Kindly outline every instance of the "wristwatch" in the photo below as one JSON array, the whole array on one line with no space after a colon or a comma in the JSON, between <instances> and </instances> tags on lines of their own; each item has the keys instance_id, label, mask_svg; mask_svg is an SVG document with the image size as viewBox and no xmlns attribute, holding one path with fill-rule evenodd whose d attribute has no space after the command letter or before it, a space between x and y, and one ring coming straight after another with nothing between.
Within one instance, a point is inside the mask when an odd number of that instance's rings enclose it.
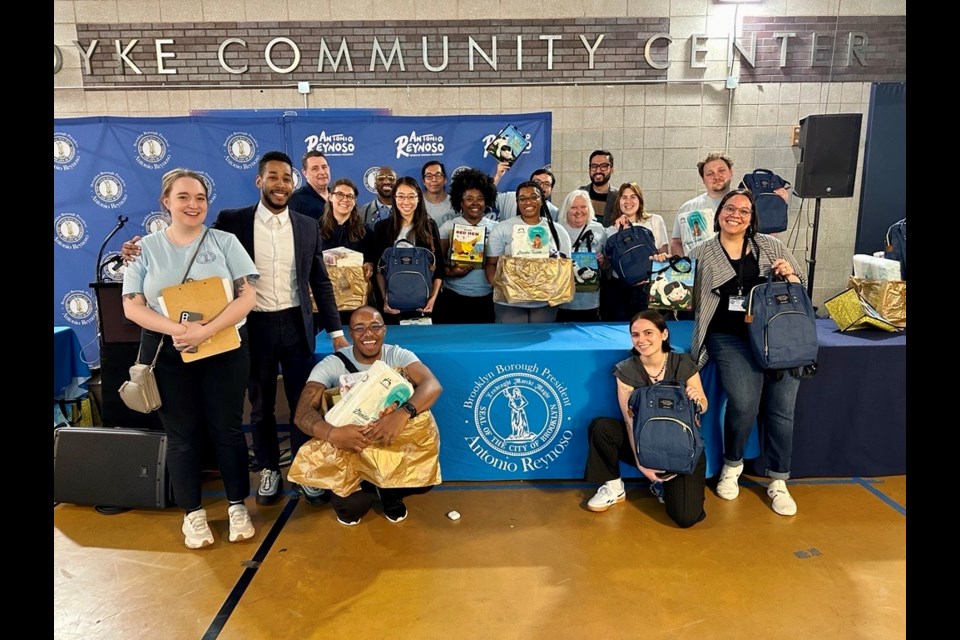
<instances>
[{"instance_id":1,"label":"wristwatch","mask_svg":"<svg viewBox=\"0 0 960 640\"><path fill-rule=\"evenodd\" d=\"M401 408L408 412L411 418L415 418L418 414L418 410L416 408L412 403L408 402L404 402L401 406Z\"/></svg>"}]
</instances>

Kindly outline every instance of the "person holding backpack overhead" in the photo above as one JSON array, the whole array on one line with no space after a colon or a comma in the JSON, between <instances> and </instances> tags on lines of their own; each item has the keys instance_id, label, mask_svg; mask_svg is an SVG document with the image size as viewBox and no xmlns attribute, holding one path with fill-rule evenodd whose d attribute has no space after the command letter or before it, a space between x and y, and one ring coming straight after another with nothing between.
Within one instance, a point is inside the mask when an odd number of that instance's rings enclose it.
<instances>
[{"instance_id":1,"label":"person holding backpack overhead","mask_svg":"<svg viewBox=\"0 0 960 640\"><path fill-rule=\"evenodd\" d=\"M370 246L370 254L365 257L365 262L380 263L385 251L400 240L406 240L418 247L427 248L433 255L432 281L429 285L428 299L423 307L411 310L400 310L391 306L388 294L387 275L384 269L379 269L376 277L386 325L398 325L400 320L432 314L446 268L438 226L427 213L419 184L414 177L405 176L398 179L394 187L391 216L374 224Z\"/></svg>"},{"instance_id":2,"label":"person holding backpack overhead","mask_svg":"<svg viewBox=\"0 0 960 640\"><path fill-rule=\"evenodd\" d=\"M665 380L677 382L685 386L686 397L692 402L700 404L701 414L707 410L707 400L694 359L688 354L673 352L669 340L669 332L663 316L655 310L645 310L635 315L628 326L632 343L631 356L615 365L613 372L622 419L601 417L593 420L588 429L589 445L585 475L585 481L603 483L586 505L590 511L601 512L625 500L625 490L619 467L621 461L638 467L651 484L651 491L665 504L668 516L681 528L687 528L704 519L705 455L701 453L691 473L683 475L671 474L641 466L637 457L633 431L633 416L629 406L630 396L636 388L655 384Z\"/></svg>"},{"instance_id":3,"label":"person holding backpack overhead","mask_svg":"<svg viewBox=\"0 0 960 640\"><path fill-rule=\"evenodd\" d=\"M694 289L695 321L691 352L702 369L709 359L716 363L720 384L727 398L723 427L724 463L717 486L717 496L727 500L737 499L739 492L738 479L743 470L743 455L754 420L764 422L762 443L769 467L765 472L771 479L767 489L774 512L791 517L798 509L785 484L790 475L795 405L800 379L791 371L765 371L757 362L751 349L746 320L746 306L751 288L765 281L770 272L790 282L804 283L798 263L787 247L774 237L756 232L758 222L753 195L748 189L734 189L721 199L714 221L715 237L693 248L690 255L698 261Z\"/></svg>"}]
</instances>

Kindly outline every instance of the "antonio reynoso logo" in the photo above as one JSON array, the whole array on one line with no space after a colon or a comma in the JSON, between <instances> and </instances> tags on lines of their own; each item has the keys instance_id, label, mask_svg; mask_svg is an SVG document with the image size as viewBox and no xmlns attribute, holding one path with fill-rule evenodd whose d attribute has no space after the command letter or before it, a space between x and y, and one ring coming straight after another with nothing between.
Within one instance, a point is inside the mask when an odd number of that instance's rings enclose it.
<instances>
[{"instance_id":1,"label":"antonio reynoso logo","mask_svg":"<svg viewBox=\"0 0 960 640\"><path fill-rule=\"evenodd\" d=\"M84 246L89 238L89 236L86 232L86 225L82 218L78 215L73 213L63 213L55 219L55 242L60 246L64 248L73 250L78 249Z\"/></svg>"},{"instance_id":2,"label":"antonio reynoso logo","mask_svg":"<svg viewBox=\"0 0 960 640\"><path fill-rule=\"evenodd\" d=\"M64 311L62 317L68 322L75 325L86 325L93 321L94 317L94 306L90 295L86 292L78 290L71 290L62 299L61 303Z\"/></svg>"},{"instance_id":3,"label":"antonio reynoso logo","mask_svg":"<svg viewBox=\"0 0 960 640\"><path fill-rule=\"evenodd\" d=\"M118 208L124 204L127 198L125 183L118 173L110 172L100 172L94 179L91 184L93 194L92 199L95 204L107 209L114 209Z\"/></svg>"},{"instance_id":4,"label":"antonio reynoso logo","mask_svg":"<svg viewBox=\"0 0 960 640\"><path fill-rule=\"evenodd\" d=\"M53 141L53 152L54 168L57 170L68 170L75 167L79 159L77 151L78 147L76 141L71 135L64 133L55 133Z\"/></svg>"},{"instance_id":5,"label":"antonio reynoso logo","mask_svg":"<svg viewBox=\"0 0 960 640\"><path fill-rule=\"evenodd\" d=\"M543 470L562 455L574 435L566 424L571 418L564 418L564 409L571 405L566 386L548 369L541 370L537 364L496 365L495 370L479 376L462 407L472 410L472 419L478 435L465 437L468 448L483 462L497 469L513 472Z\"/></svg>"},{"instance_id":6,"label":"antonio reynoso logo","mask_svg":"<svg viewBox=\"0 0 960 640\"><path fill-rule=\"evenodd\" d=\"M376 179L380 169L379 165L368 168L364 173L363 178L363 186L372 194L377 194L377 188Z\"/></svg>"},{"instance_id":7,"label":"antonio reynoso logo","mask_svg":"<svg viewBox=\"0 0 960 640\"><path fill-rule=\"evenodd\" d=\"M137 153L136 162L142 166L149 169L160 169L166 166L170 161L169 146L164 136L157 132L144 132L137 139L135 144Z\"/></svg>"},{"instance_id":8,"label":"antonio reynoso logo","mask_svg":"<svg viewBox=\"0 0 960 640\"><path fill-rule=\"evenodd\" d=\"M169 213L160 211L155 211L146 216L143 223L144 230L146 234L154 233L163 230L169 226L171 222L171 217Z\"/></svg>"},{"instance_id":9,"label":"antonio reynoso logo","mask_svg":"<svg viewBox=\"0 0 960 640\"><path fill-rule=\"evenodd\" d=\"M237 169L245 170L249 169L255 165L257 160L257 144L254 138L249 134L245 132L233 132L226 140L224 144L225 148L227 154L225 158L228 164Z\"/></svg>"}]
</instances>

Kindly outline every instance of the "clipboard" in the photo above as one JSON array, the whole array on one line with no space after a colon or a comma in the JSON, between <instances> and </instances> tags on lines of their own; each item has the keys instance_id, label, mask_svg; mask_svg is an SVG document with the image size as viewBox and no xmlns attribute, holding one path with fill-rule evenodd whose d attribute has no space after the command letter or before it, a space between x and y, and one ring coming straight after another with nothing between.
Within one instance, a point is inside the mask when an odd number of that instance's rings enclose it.
<instances>
[{"instance_id":1,"label":"clipboard","mask_svg":"<svg viewBox=\"0 0 960 640\"><path fill-rule=\"evenodd\" d=\"M204 319L211 320L219 314L232 300L232 295L227 296L229 290L222 277L213 276L167 287L161 290L162 306L167 316L178 321L182 312L187 311L201 313ZM207 341L199 345L196 352L191 353L182 350L181 355L184 362L191 362L239 348L241 343L239 333L235 325L231 325L218 332Z\"/></svg>"}]
</instances>

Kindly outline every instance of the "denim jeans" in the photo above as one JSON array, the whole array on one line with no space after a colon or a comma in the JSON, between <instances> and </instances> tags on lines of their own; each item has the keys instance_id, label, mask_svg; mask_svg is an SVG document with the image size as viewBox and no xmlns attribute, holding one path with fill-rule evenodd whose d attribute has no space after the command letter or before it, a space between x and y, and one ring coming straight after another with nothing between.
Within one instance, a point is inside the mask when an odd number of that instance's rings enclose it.
<instances>
[{"instance_id":1,"label":"denim jeans","mask_svg":"<svg viewBox=\"0 0 960 640\"><path fill-rule=\"evenodd\" d=\"M785 373L780 380L772 380L756 362L746 339L728 334L709 332L706 338L706 346L710 359L716 363L721 386L727 398L724 420L724 463L733 466L742 465L745 446L755 418L760 423L761 445L764 449L768 465L766 475L774 479L789 479L791 464L795 405L800 379Z\"/></svg>"}]
</instances>

